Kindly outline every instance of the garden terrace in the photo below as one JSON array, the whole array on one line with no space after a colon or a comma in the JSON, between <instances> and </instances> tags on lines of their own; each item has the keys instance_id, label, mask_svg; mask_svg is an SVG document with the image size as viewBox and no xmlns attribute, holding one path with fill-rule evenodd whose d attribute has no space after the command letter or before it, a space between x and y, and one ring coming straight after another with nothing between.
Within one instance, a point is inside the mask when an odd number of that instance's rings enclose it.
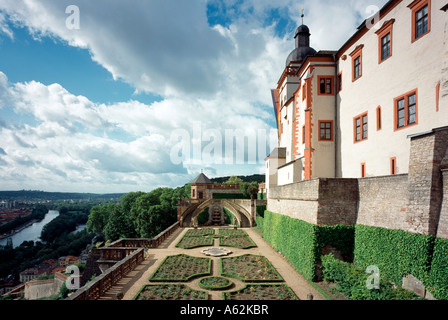
<instances>
[{"instance_id":1,"label":"garden terrace","mask_svg":"<svg viewBox=\"0 0 448 320\"><path fill-rule=\"evenodd\" d=\"M143 239L135 239L135 244L129 239L122 239L109 246L109 250L115 248L117 252L105 250L103 256L110 255L118 258L119 254L128 255L68 298L71 299L90 299L113 300L121 298L125 300L194 300L205 299L210 300L237 299L246 295L250 292L254 293L253 299L270 299L275 300L275 292L281 297L294 299L294 296L277 285L288 286L297 299L307 299L307 295L311 293L315 300L325 299L322 294L299 274L292 267L283 257L272 249L253 228L237 229L227 227L221 228L177 228L156 247L152 247ZM244 249L241 244L232 248L230 254L225 258L204 255L201 251L208 248L218 248L220 240L226 238L234 238L234 241L248 239L256 245ZM255 275L240 276L231 272L242 267L231 267L226 264L224 270L226 274L221 273L220 264L220 259L240 257L251 257L255 260L254 267L250 270ZM204 248L195 248L187 249L177 246L185 236L187 238L200 237L212 239L212 245ZM185 261L172 264L169 257L174 257ZM255 274L257 262L262 269L259 274ZM127 252L124 250L136 250Z\"/></svg>"}]
</instances>

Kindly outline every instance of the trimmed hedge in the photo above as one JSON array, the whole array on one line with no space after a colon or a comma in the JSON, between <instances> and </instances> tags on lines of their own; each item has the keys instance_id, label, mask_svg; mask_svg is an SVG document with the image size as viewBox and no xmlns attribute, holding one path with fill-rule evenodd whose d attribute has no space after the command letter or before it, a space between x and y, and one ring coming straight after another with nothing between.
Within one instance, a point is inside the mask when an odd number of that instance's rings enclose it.
<instances>
[{"instance_id":1,"label":"trimmed hedge","mask_svg":"<svg viewBox=\"0 0 448 320\"><path fill-rule=\"evenodd\" d=\"M436 299L444 300L448 300L448 240L438 238L435 239L434 250L429 277L429 283L432 288L431 292Z\"/></svg>"},{"instance_id":2,"label":"trimmed hedge","mask_svg":"<svg viewBox=\"0 0 448 320\"><path fill-rule=\"evenodd\" d=\"M321 254L321 248L327 245L331 245L342 252L342 254L350 254L353 250L354 238L354 226L319 226L311 224L301 220L295 219L268 211L265 211L264 219L259 217L257 219L257 225L262 230L264 239L270 243L273 248L281 253L295 268L300 273L306 278L310 280L314 280L316 275L316 265L320 262Z\"/></svg>"},{"instance_id":3,"label":"trimmed hedge","mask_svg":"<svg viewBox=\"0 0 448 320\"><path fill-rule=\"evenodd\" d=\"M264 217L264 212L266 211L266 207L268 206L264 205L257 205L256 208L256 212L258 216Z\"/></svg>"},{"instance_id":4,"label":"trimmed hedge","mask_svg":"<svg viewBox=\"0 0 448 320\"><path fill-rule=\"evenodd\" d=\"M335 247L348 262L352 261L349 256L353 255L354 265L364 271L368 266L373 265L379 268L383 283L389 283L401 287L403 277L410 274L420 280L437 300L448 300L448 240L426 235L411 233L405 231L360 225L352 226L319 226L265 210L264 218L257 215L256 222L266 241L270 243L273 248L278 251L308 280L316 280L316 266L321 262L321 249L327 245ZM367 296L373 292L360 292L359 297ZM386 293L381 293L382 297L386 297Z\"/></svg>"},{"instance_id":5,"label":"trimmed hedge","mask_svg":"<svg viewBox=\"0 0 448 320\"><path fill-rule=\"evenodd\" d=\"M401 287L403 275L411 274L420 280L436 299L441 300L448 300L448 240L437 238L432 236L406 232L401 230L395 230L359 225L355 226L355 242L354 261L363 268L369 265L376 265L387 279Z\"/></svg>"},{"instance_id":6,"label":"trimmed hedge","mask_svg":"<svg viewBox=\"0 0 448 320\"><path fill-rule=\"evenodd\" d=\"M410 233L400 230L395 230L369 226L357 225L355 229L355 243L354 260L359 266L364 267L371 265L377 266L385 276L397 285L401 285L403 276L407 274L411 274L422 281L426 287L431 263L432 252L434 244L434 237Z\"/></svg>"},{"instance_id":7,"label":"trimmed hedge","mask_svg":"<svg viewBox=\"0 0 448 320\"><path fill-rule=\"evenodd\" d=\"M341 261L337 259L331 254L322 257L322 261L324 276L324 280L333 282L337 285L337 289L349 299L354 300L420 300L424 299L419 297L412 292L399 287L395 288L391 282L380 276L379 289L368 289L367 284L369 281L370 274L367 273L361 268L355 264Z\"/></svg>"}]
</instances>

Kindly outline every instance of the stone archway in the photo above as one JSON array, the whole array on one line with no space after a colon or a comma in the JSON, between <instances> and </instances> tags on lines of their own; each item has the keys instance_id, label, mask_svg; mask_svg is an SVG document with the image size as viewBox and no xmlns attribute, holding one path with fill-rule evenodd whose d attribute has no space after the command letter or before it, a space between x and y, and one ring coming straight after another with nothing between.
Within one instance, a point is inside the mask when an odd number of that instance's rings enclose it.
<instances>
[{"instance_id":1,"label":"stone archway","mask_svg":"<svg viewBox=\"0 0 448 320\"><path fill-rule=\"evenodd\" d=\"M205 209L212 206L216 205L220 205L230 211L234 216L238 223L240 227L253 227L253 222L251 218L251 214L246 209L230 200L220 199L209 199L197 205L192 206L186 209L181 215L179 220L181 221L181 227L192 227L197 226L197 218L200 213Z\"/></svg>"}]
</instances>

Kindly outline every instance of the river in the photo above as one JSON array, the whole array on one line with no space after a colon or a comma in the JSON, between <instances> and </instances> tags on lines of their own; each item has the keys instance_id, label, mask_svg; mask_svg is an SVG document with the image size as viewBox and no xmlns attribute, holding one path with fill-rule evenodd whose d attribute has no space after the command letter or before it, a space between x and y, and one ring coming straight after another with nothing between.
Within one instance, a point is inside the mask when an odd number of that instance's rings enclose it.
<instances>
[{"instance_id":1,"label":"river","mask_svg":"<svg viewBox=\"0 0 448 320\"><path fill-rule=\"evenodd\" d=\"M51 210L45 215L45 218L41 221L33 223L32 225L26 228L10 237L0 240L0 245L5 246L8 238L12 238L14 248L19 246L25 241L41 241L40 238L41 232L44 226L48 223L54 219L59 215L59 211Z\"/></svg>"}]
</instances>

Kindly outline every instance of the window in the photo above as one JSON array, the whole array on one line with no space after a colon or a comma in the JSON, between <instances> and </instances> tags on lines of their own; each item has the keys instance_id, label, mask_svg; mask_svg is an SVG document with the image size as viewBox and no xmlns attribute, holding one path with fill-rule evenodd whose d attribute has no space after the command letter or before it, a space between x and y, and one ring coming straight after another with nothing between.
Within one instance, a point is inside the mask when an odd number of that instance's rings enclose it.
<instances>
[{"instance_id":1,"label":"window","mask_svg":"<svg viewBox=\"0 0 448 320\"><path fill-rule=\"evenodd\" d=\"M381 39L381 60L384 60L391 56L391 40L390 33L389 33Z\"/></svg>"},{"instance_id":2,"label":"window","mask_svg":"<svg viewBox=\"0 0 448 320\"><path fill-rule=\"evenodd\" d=\"M418 38L427 33L429 29L428 26L429 19L428 12L428 5L427 5L423 7L423 8L416 12L415 23L415 29L416 35L415 33L415 38Z\"/></svg>"},{"instance_id":3,"label":"window","mask_svg":"<svg viewBox=\"0 0 448 320\"><path fill-rule=\"evenodd\" d=\"M396 161L396 157L392 157L390 160L391 174L391 175L395 175L397 172Z\"/></svg>"},{"instance_id":4,"label":"window","mask_svg":"<svg viewBox=\"0 0 448 320\"><path fill-rule=\"evenodd\" d=\"M342 73L341 71L338 75L337 80L337 90L338 92L342 91Z\"/></svg>"},{"instance_id":5,"label":"window","mask_svg":"<svg viewBox=\"0 0 448 320\"><path fill-rule=\"evenodd\" d=\"M319 95L333 95L333 83L334 77L328 76L318 76L319 88Z\"/></svg>"},{"instance_id":6,"label":"window","mask_svg":"<svg viewBox=\"0 0 448 320\"><path fill-rule=\"evenodd\" d=\"M383 25L379 30L375 32L378 36L379 44L379 63L381 63L387 59L392 56L392 30L395 19L391 19L391 20L386 21Z\"/></svg>"},{"instance_id":7,"label":"window","mask_svg":"<svg viewBox=\"0 0 448 320\"><path fill-rule=\"evenodd\" d=\"M358 116L354 118L354 143L359 142L365 140L367 140L368 136L368 115L369 114L365 113L363 114Z\"/></svg>"},{"instance_id":8,"label":"window","mask_svg":"<svg viewBox=\"0 0 448 320\"><path fill-rule=\"evenodd\" d=\"M365 178L366 176L366 165L367 164L363 163L361 165L361 178Z\"/></svg>"},{"instance_id":9,"label":"window","mask_svg":"<svg viewBox=\"0 0 448 320\"><path fill-rule=\"evenodd\" d=\"M413 42L419 39L430 32L431 16L431 0L415 0L407 7L411 9L412 19L412 42Z\"/></svg>"},{"instance_id":10,"label":"window","mask_svg":"<svg viewBox=\"0 0 448 320\"><path fill-rule=\"evenodd\" d=\"M377 131L378 131L382 129L382 121L381 106L378 106L376 110L377 122Z\"/></svg>"},{"instance_id":11,"label":"window","mask_svg":"<svg viewBox=\"0 0 448 320\"><path fill-rule=\"evenodd\" d=\"M361 58L359 55L354 61L354 79L356 79L360 77L361 75Z\"/></svg>"},{"instance_id":12,"label":"window","mask_svg":"<svg viewBox=\"0 0 448 320\"><path fill-rule=\"evenodd\" d=\"M302 128L302 143L305 144L305 124Z\"/></svg>"},{"instance_id":13,"label":"window","mask_svg":"<svg viewBox=\"0 0 448 320\"><path fill-rule=\"evenodd\" d=\"M305 83L302 88L302 100L303 102L306 98L307 88L307 84Z\"/></svg>"},{"instance_id":14,"label":"window","mask_svg":"<svg viewBox=\"0 0 448 320\"><path fill-rule=\"evenodd\" d=\"M319 121L319 141L333 141L333 121Z\"/></svg>"},{"instance_id":15,"label":"window","mask_svg":"<svg viewBox=\"0 0 448 320\"><path fill-rule=\"evenodd\" d=\"M352 58L352 81L354 81L358 79L362 76L362 51L363 45L359 45L350 55Z\"/></svg>"},{"instance_id":16,"label":"window","mask_svg":"<svg viewBox=\"0 0 448 320\"><path fill-rule=\"evenodd\" d=\"M417 89L406 94L394 99L395 111L395 131L409 126L416 125L418 122L418 112L417 93Z\"/></svg>"}]
</instances>

